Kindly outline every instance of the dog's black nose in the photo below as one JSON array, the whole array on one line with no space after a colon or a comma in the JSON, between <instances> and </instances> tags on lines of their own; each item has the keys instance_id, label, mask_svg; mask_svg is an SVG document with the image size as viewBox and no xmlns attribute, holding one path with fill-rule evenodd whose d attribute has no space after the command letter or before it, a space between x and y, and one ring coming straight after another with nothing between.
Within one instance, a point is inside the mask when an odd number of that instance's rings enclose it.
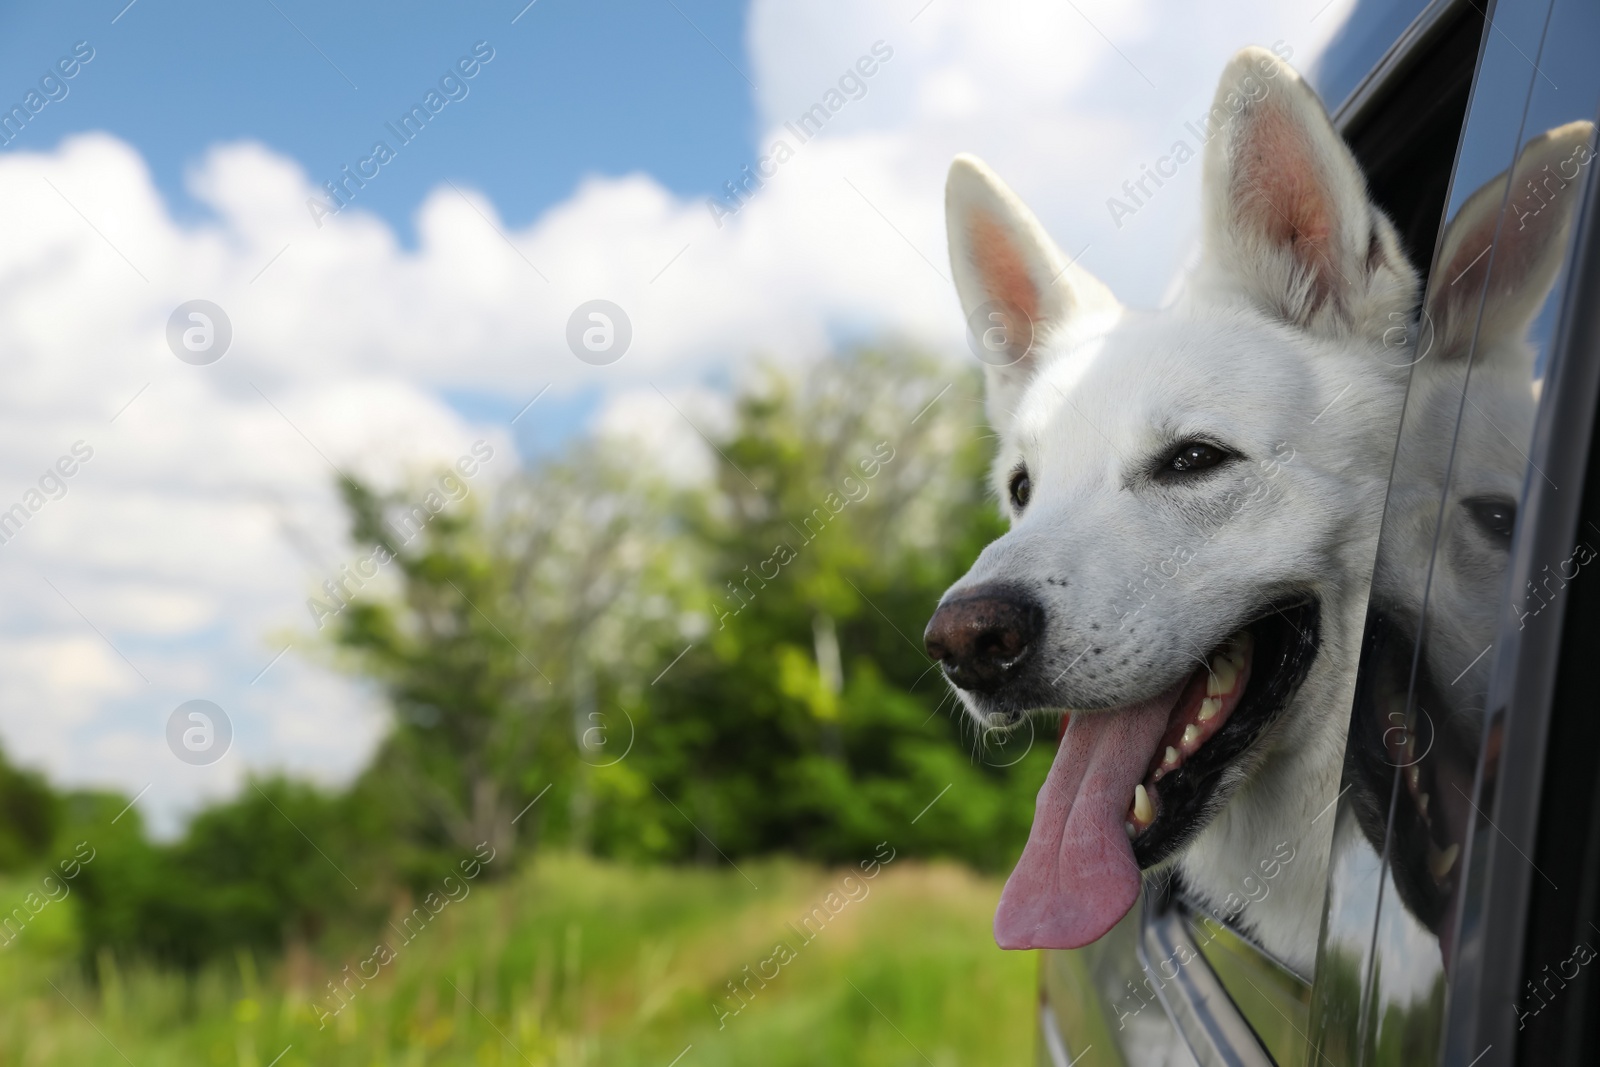
<instances>
[{"instance_id":1,"label":"dog's black nose","mask_svg":"<svg viewBox=\"0 0 1600 1067\"><path fill-rule=\"evenodd\" d=\"M977 692L993 692L1011 679L1024 661L1044 627L1043 609L1033 600L1012 589L994 586L978 586L940 605L925 630L924 641L929 656L941 662L945 675L960 688Z\"/></svg>"}]
</instances>

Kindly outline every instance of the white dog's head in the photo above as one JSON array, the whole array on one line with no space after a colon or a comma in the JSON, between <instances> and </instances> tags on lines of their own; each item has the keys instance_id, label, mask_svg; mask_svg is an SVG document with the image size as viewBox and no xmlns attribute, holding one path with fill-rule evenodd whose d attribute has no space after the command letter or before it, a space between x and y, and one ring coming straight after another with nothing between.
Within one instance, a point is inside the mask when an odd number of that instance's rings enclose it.
<instances>
[{"instance_id":1,"label":"white dog's head","mask_svg":"<svg viewBox=\"0 0 1600 1067\"><path fill-rule=\"evenodd\" d=\"M1124 914L1138 894L1140 872L1179 852L1243 788L1270 752L1308 750L1326 770L1312 798L1337 781L1345 706L1313 718L1301 706L1340 684L1330 657L1351 669L1408 359L1404 340L1418 285L1390 224L1368 199L1360 171L1311 90L1268 51L1246 49L1223 72L1203 161L1204 256L1182 300L1157 314L1130 311L1058 249L1020 200L976 158L957 158L947 182L947 219L953 269L964 312L978 334L988 329L987 411L1001 441L992 476L1012 526L945 595L924 638L971 712L986 726L1038 709L1070 709L1070 724L1040 798L1030 839L996 914L996 937L1004 947L1075 947L1099 937Z\"/></svg>"}]
</instances>

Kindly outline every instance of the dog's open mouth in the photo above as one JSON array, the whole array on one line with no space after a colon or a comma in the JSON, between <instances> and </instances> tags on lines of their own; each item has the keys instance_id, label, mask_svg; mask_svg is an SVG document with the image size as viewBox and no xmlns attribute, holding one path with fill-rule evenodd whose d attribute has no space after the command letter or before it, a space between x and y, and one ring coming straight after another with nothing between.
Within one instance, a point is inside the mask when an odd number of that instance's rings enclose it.
<instances>
[{"instance_id":1,"label":"dog's open mouth","mask_svg":"<svg viewBox=\"0 0 1600 1067\"><path fill-rule=\"evenodd\" d=\"M1072 713L1049 775L1040 792L1027 846L1004 890L995 919L996 941L1004 948L1074 948L1094 941L1117 923L1138 896L1141 870L1159 863L1192 838L1215 809L1226 772L1243 757L1284 710L1309 669L1318 649L1319 604L1313 599L1275 604L1219 645L1191 674L1151 699L1121 708Z\"/></svg>"},{"instance_id":2,"label":"dog's open mouth","mask_svg":"<svg viewBox=\"0 0 1600 1067\"><path fill-rule=\"evenodd\" d=\"M1197 831L1226 769L1248 750L1279 715L1305 675L1317 650L1317 604L1310 601L1276 608L1230 637L1189 677L1169 715L1167 726L1143 780L1133 788L1124 824L1140 867L1149 868L1167 857Z\"/></svg>"}]
</instances>

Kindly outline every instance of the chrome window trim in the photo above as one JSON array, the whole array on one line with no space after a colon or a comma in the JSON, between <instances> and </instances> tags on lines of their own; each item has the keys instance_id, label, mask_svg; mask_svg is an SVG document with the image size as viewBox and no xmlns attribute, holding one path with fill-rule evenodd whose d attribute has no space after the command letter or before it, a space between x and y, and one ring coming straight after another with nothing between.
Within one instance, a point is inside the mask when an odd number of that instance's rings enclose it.
<instances>
[{"instance_id":1,"label":"chrome window trim","mask_svg":"<svg viewBox=\"0 0 1600 1067\"><path fill-rule=\"evenodd\" d=\"M1040 1013L1039 1028L1043 1047L1053 1067L1071 1067L1075 1061L1069 1059L1065 1039L1053 1010L1047 1001L1041 1001L1039 1008ZM1089 1050L1090 1045L1079 1058Z\"/></svg>"},{"instance_id":2,"label":"chrome window trim","mask_svg":"<svg viewBox=\"0 0 1600 1067\"><path fill-rule=\"evenodd\" d=\"M1140 963L1150 972L1152 960L1187 959L1170 979L1164 974L1156 992L1162 1006L1201 1067L1273 1067L1274 1062L1191 937L1185 925L1182 911L1147 894L1144 899L1138 952Z\"/></svg>"},{"instance_id":3,"label":"chrome window trim","mask_svg":"<svg viewBox=\"0 0 1600 1067\"><path fill-rule=\"evenodd\" d=\"M1180 889L1176 895L1177 902L1192 915L1209 921L1226 930L1245 945L1279 970L1309 987L1314 979L1301 973L1260 945L1250 933L1221 917L1201 902L1191 898Z\"/></svg>"},{"instance_id":4,"label":"chrome window trim","mask_svg":"<svg viewBox=\"0 0 1600 1067\"><path fill-rule=\"evenodd\" d=\"M1334 127L1342 133L1368 119L1375 102L1381 101L1384 92L1393 81L1407 73L1428 48L1449 29L1455 18L1463 14L1466 7L1475 5L1481 11L1495 0L1436 0L1420 13L1349 95L1331 114ZM1487 17L1492 19L1493 11L1489 9Z\"/></svg>"}]
</instances>

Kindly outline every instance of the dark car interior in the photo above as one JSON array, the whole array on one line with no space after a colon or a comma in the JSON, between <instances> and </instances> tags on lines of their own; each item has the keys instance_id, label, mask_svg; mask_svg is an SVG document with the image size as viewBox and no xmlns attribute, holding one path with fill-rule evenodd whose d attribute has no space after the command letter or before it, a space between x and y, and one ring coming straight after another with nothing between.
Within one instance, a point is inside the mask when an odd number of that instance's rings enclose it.
<instances>
[{"instance_id":1,"label":"dark car interior","mask_svg":"<svg viewBox=\"0 0 1600 1067\"><path fill-rule=\"evenodd\" d=\"M1373 73L1382 79L1382 89L1369 95L1360 88L1336 116L1346 140L1367 174L1372 197L1386 211L1399 230L1406 251L1419 271L1427 272L1442 220L1451 175L1484 31L1484 12L1469 3L1450 9L1422 33L1409 50L1396 57L1393 70L1382 67Z\"/></svg>"}]
</instances>

